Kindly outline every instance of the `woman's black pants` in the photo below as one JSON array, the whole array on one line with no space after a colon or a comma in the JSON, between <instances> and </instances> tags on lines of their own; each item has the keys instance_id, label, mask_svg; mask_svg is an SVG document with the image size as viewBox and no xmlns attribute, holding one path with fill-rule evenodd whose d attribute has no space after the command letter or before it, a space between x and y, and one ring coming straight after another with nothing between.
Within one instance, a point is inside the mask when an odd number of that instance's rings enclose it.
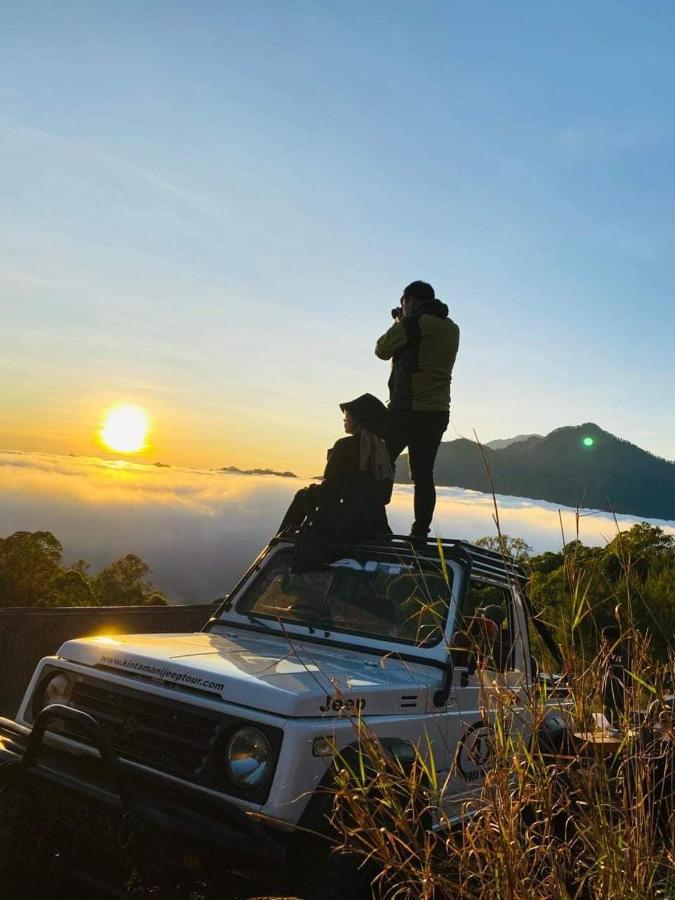
<instances>
[{"instance_id":1,"label":"woman's black pants","mask_svg":"<svg viewBox=\"0 0 675 900\"><path fill-rule=\"evenodd\" d=\"M309 487L299 490L289 506L279 527L278 532L289 529L295 530L300 527L304 520L315 511L318 504L318 493L319 485L310 485Z\"/></svg>"}]
</instances>

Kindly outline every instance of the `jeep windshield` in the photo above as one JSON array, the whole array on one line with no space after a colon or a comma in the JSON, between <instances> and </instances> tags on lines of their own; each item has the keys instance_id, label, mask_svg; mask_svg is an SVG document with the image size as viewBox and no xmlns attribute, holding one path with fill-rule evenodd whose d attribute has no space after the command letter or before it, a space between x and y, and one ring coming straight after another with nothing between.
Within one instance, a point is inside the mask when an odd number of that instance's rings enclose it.
<instances>
[{"instance_id":1,"label":"jeep windshield","mask_svg":"<svg viewBox=\"0 0 675 900\"><path fill-rule=\"evenodd\" d=\"M434 646L443 638L450 595L452 572L448 570L447 579L438 568L421 569L419 563L387 562L364 558L346 558L333 563L319 571L297 574L290 573L291 553L279 552L238 601L235 608L238 614L249 617L251 622L263 625L273 621L329 631L345 632L427 647Z\"/></svg>"}]
</instances>

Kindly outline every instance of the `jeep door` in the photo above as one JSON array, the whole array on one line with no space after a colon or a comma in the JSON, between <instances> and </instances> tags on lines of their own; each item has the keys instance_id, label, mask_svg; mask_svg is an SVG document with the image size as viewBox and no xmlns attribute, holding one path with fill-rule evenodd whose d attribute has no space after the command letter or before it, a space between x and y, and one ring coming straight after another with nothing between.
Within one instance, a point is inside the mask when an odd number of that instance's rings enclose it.
<instances>
[{"instance_id":1,"label":"jeep door","mask_svg":"<svg viewBox=\"0 0 675 900\"><path fill-rule=\"evenodd\" d=\"M523 727L524 694L527 683L525 664L527 653L523 645L524 623L523 612L516 588L471 577L456 612L451 632L449 651L453 667L452 687L448 701L446 725L448 761L448 771L442 806L447 816L454 818L462 815L464 805L479 794L487 771L493 760L495 732L504 722L509 730ZM507 716L498 715L506 706L510 712Z\"/></svg>"}]
</instances>

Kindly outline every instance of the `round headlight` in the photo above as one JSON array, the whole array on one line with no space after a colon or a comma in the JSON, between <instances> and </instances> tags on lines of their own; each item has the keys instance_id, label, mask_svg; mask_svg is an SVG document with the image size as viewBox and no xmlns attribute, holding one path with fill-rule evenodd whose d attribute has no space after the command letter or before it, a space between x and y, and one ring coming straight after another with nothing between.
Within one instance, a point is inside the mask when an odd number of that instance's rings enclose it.
<instances>
[{"instance_id":1,"label":"round headlight","mask_svg":"<svg viewBox=\"0 0 675 900\"><path fill-rule=\"evenodd\" d=\"M72 684L70 678L66 675L62 673L57 673L50 678L44 686L40 700L40 707L41 709L49 705L57 703L63 704L67 704L70 699L72 690Z\"/></svg>"},{"instance_id":2,"label":"round headlight","mask_svg":"<svg viewBox=\"0 0 675 900\"><path fill-rule=\"evenodd\" d=\"M272 750L270 742L264 733L255 727L244 727L234 733L230 738L226 747L226 766L229 777L239 787L253 789L263 782L270 770L272 762Z\"/></svg>"}]
</instances>

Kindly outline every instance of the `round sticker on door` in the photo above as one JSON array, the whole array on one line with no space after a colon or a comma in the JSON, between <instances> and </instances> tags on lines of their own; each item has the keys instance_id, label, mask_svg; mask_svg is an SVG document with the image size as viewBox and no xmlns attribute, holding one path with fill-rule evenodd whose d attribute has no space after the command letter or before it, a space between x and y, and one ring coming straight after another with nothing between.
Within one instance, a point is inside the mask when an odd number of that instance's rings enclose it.
<instances>
[{"instance_id":1,"label":"round sticker on door","mask_svg":"<svg viewBox=\"0 0 675 900\"><path fill-rule=\"evenodd\" d=\"M493 751L493 744L494 736L492 727L480 721L467 728L458 745L455 758L455 764L458 771L463 778L469 782L478 780L483 777L491 762Z\"/></svg>"}]
</instances>

